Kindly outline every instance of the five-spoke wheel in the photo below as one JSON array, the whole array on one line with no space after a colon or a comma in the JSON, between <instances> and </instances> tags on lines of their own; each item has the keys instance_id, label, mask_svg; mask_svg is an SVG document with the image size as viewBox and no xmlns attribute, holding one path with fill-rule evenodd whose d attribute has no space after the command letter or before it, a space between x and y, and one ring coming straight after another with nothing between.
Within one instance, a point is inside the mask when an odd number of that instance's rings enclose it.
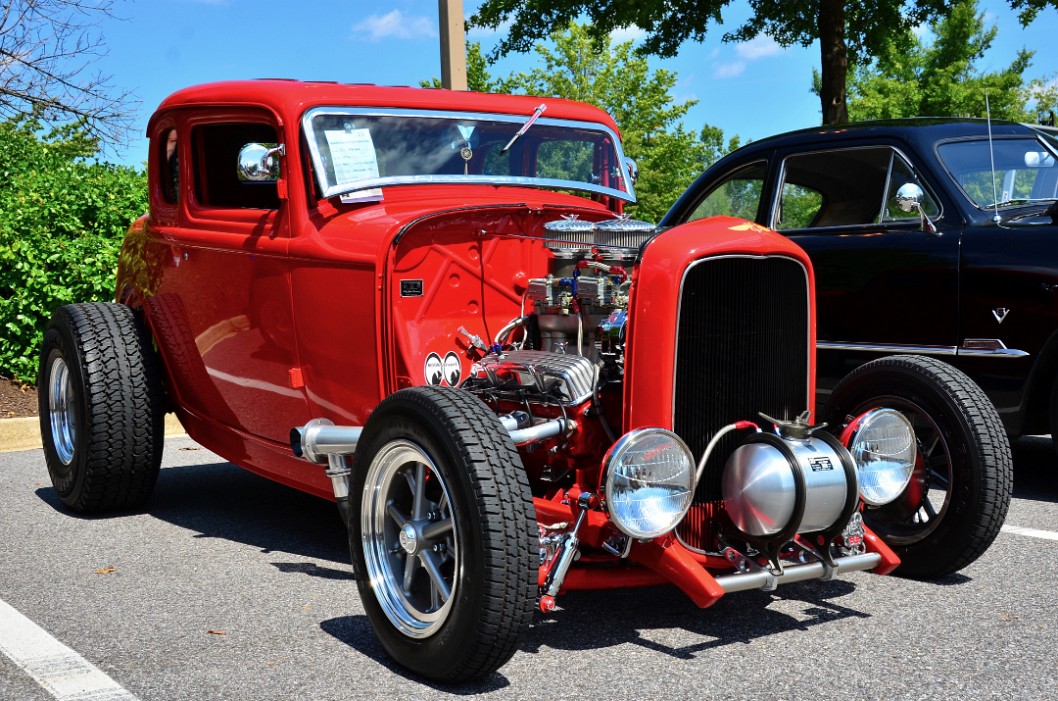
<instances>
[{"instance_id":1,"label":"five-spoke wheel","mask_svg":"<svg viewBox=\"0 0 1058 701\"><path fill-rule=\"evenodd\" d=\"M415 672L439 681L452 682L479 677L494 671L511 657L528 627L536 594L535 520L528 480L516 449L494 413L472 394L451 388L417 387L399 391L386 398L371 414L358 445L351 480L350 550L365 611L384 648L396 661Z\"/></svg>"}]
</instances>

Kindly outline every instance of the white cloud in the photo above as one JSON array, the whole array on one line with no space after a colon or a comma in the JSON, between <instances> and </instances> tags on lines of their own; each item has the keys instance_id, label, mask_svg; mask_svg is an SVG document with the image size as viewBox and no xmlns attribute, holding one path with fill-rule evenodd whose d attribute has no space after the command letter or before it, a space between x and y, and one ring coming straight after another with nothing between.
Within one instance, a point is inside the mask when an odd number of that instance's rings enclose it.
<instances>
[{"instance_id":1,"label":"white cloud","mask_svg":"<svg viewBox=\"0 0 1058 701\"><path fill-rule=\"evenodd\" d=\"M385 39L412 39L424 37L438 37L438 32L435 22L431 19L424 16L409 16L402 13L398 8L384 15L371 15L353 26L353 36L366 37L368 41L376 42Z\"/></svg>"},{"instance_id":2,"label":"white cloud","mask_svg":"<svg viewBox=\"0 0 1058 701\"><path fill-rule=\"evenodd\" d=\"M747 69L748 64L782 54L785 50L773 38L761 35L750 41L738 44L734 48L734 52L714 50L709 56L713 61L713 78L718 79L728 79L740 77Z\"/></svg>"},{"instance_id":3,"label":"white cloud","mask_svg":"<svg viewBox=\"0 0 1058 701\"><path fill-rule=\"evenodd\" d=\"M739 77L743 74L746 68L746 63L742 61L735 61L737 62L719 63L714 65L713 77L719 79L727 79Z\"/></svg>"},{"instance_id":4,"label":"white cloud","mask_svg":"<svg viewBox=\"0 0 1058 701\"><path fill-rule=\"evenodd\" d=\"M748 42L738 44L736 47L736 53L741 58L750 61L755 61L760 59L777 55L783 52L782 47L772 38L764 35L760 35Z\"/></svg>"},{"instance_id":5,"label":"white cloud","mask_svg":"<svg viewBox=\"0 0 1058 701\"><path fill-rule=\"evenodd\" d=\"M631 25L614 29L610 34L611 40L615 43L622 43L630 41L635 42L641 41L645 39L647 35L646 31L635 25Z\"/></svg>"}]
</instances>

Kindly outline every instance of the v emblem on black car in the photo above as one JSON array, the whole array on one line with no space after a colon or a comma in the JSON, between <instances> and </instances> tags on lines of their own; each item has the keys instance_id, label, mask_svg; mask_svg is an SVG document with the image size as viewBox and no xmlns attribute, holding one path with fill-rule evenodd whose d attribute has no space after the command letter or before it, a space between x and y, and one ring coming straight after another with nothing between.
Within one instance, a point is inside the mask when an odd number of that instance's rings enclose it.
<instances>
[{"instance_id":1,"label":"v emblem on black car","mask_svg":"<svg viewBox=\"0 0 1058 701\"><path fill-rule=\"evenodd\" d=\"M993 315L996 319L998 323L1002 323L1010 310L1004 307L1000 307L992 310Z\"/></svg>"}]
</instances>

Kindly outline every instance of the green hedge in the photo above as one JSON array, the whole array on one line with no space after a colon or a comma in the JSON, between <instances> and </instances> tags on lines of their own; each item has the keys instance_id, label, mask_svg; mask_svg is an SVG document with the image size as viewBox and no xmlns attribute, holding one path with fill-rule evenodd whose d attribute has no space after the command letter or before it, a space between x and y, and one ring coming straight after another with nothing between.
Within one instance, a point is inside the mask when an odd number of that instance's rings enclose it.
<instances>
[{"instance_id":1,"label":"green hedge","mask_svg":"<svg viewBox=\"0 0 1058 701\"><path fill-rule=\"evenodd\" d=\"M44 328L55 307L72 302L113 300L117 259L124 233L131 223L148 210L146 174L135 169L90 161L98 154L97 144L76 124L43 134L40 123L29 116L0 122L0 374L31 382L36 380L39 345Z\"/></svg>"}]
</instances>

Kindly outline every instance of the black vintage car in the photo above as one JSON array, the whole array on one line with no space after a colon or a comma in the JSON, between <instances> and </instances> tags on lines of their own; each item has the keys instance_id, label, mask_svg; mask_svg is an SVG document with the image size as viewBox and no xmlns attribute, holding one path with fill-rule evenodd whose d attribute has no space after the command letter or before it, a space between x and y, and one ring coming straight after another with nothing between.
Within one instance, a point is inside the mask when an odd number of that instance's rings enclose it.
<instances>
[{"instance_id":1,"label":"black vintage car","mask_svg":"<svg viewBox=\"0 0 1058 701\"><path fill-rule=\"evenodd\" d=\"M836 383L859 365L884 354L907 353L938 358L968 373L992 399L1009 435L1058 433L1058 138L1053 130L1006 122L925 118L808 129L764 139L733 152L703 173L666 215L661 225L670 226L716 214L730 214L752 220L785 234L809 253L817 276L818 328L818 406L823 407Z\"/></svg>"},{"instance_id":2,"label":"black vintage car","mask_svg":"<svg viewBox=\"0 0 1058 701\"><path fill-rule=\"evenodd\" d=\"M808 129L764 139L733 152L702 174L660 222L667 227L718 214L736 215L779 231L808 251L815 270L818 312L817 403L821 418L838 431L872 393L913 420L924 465L899 501L863 513L868 523L891 542L904 543L903 557L942 558L960 538L979 540L986 524L974 514L1010 488L1004 477L993 477L981 456L1002 448L1006 438L969 433L962 418L941 398L924 391L915 377L948 377L956 394L971 391L962 401L961 414L994 413L967 375L990 397L998 412L1007 435L1058 432L1058 136L1053 129L986 120L924 118ZM870 377L878 363L906 370L908 381L884 386Z\"/></svg>"}]
</instances>

